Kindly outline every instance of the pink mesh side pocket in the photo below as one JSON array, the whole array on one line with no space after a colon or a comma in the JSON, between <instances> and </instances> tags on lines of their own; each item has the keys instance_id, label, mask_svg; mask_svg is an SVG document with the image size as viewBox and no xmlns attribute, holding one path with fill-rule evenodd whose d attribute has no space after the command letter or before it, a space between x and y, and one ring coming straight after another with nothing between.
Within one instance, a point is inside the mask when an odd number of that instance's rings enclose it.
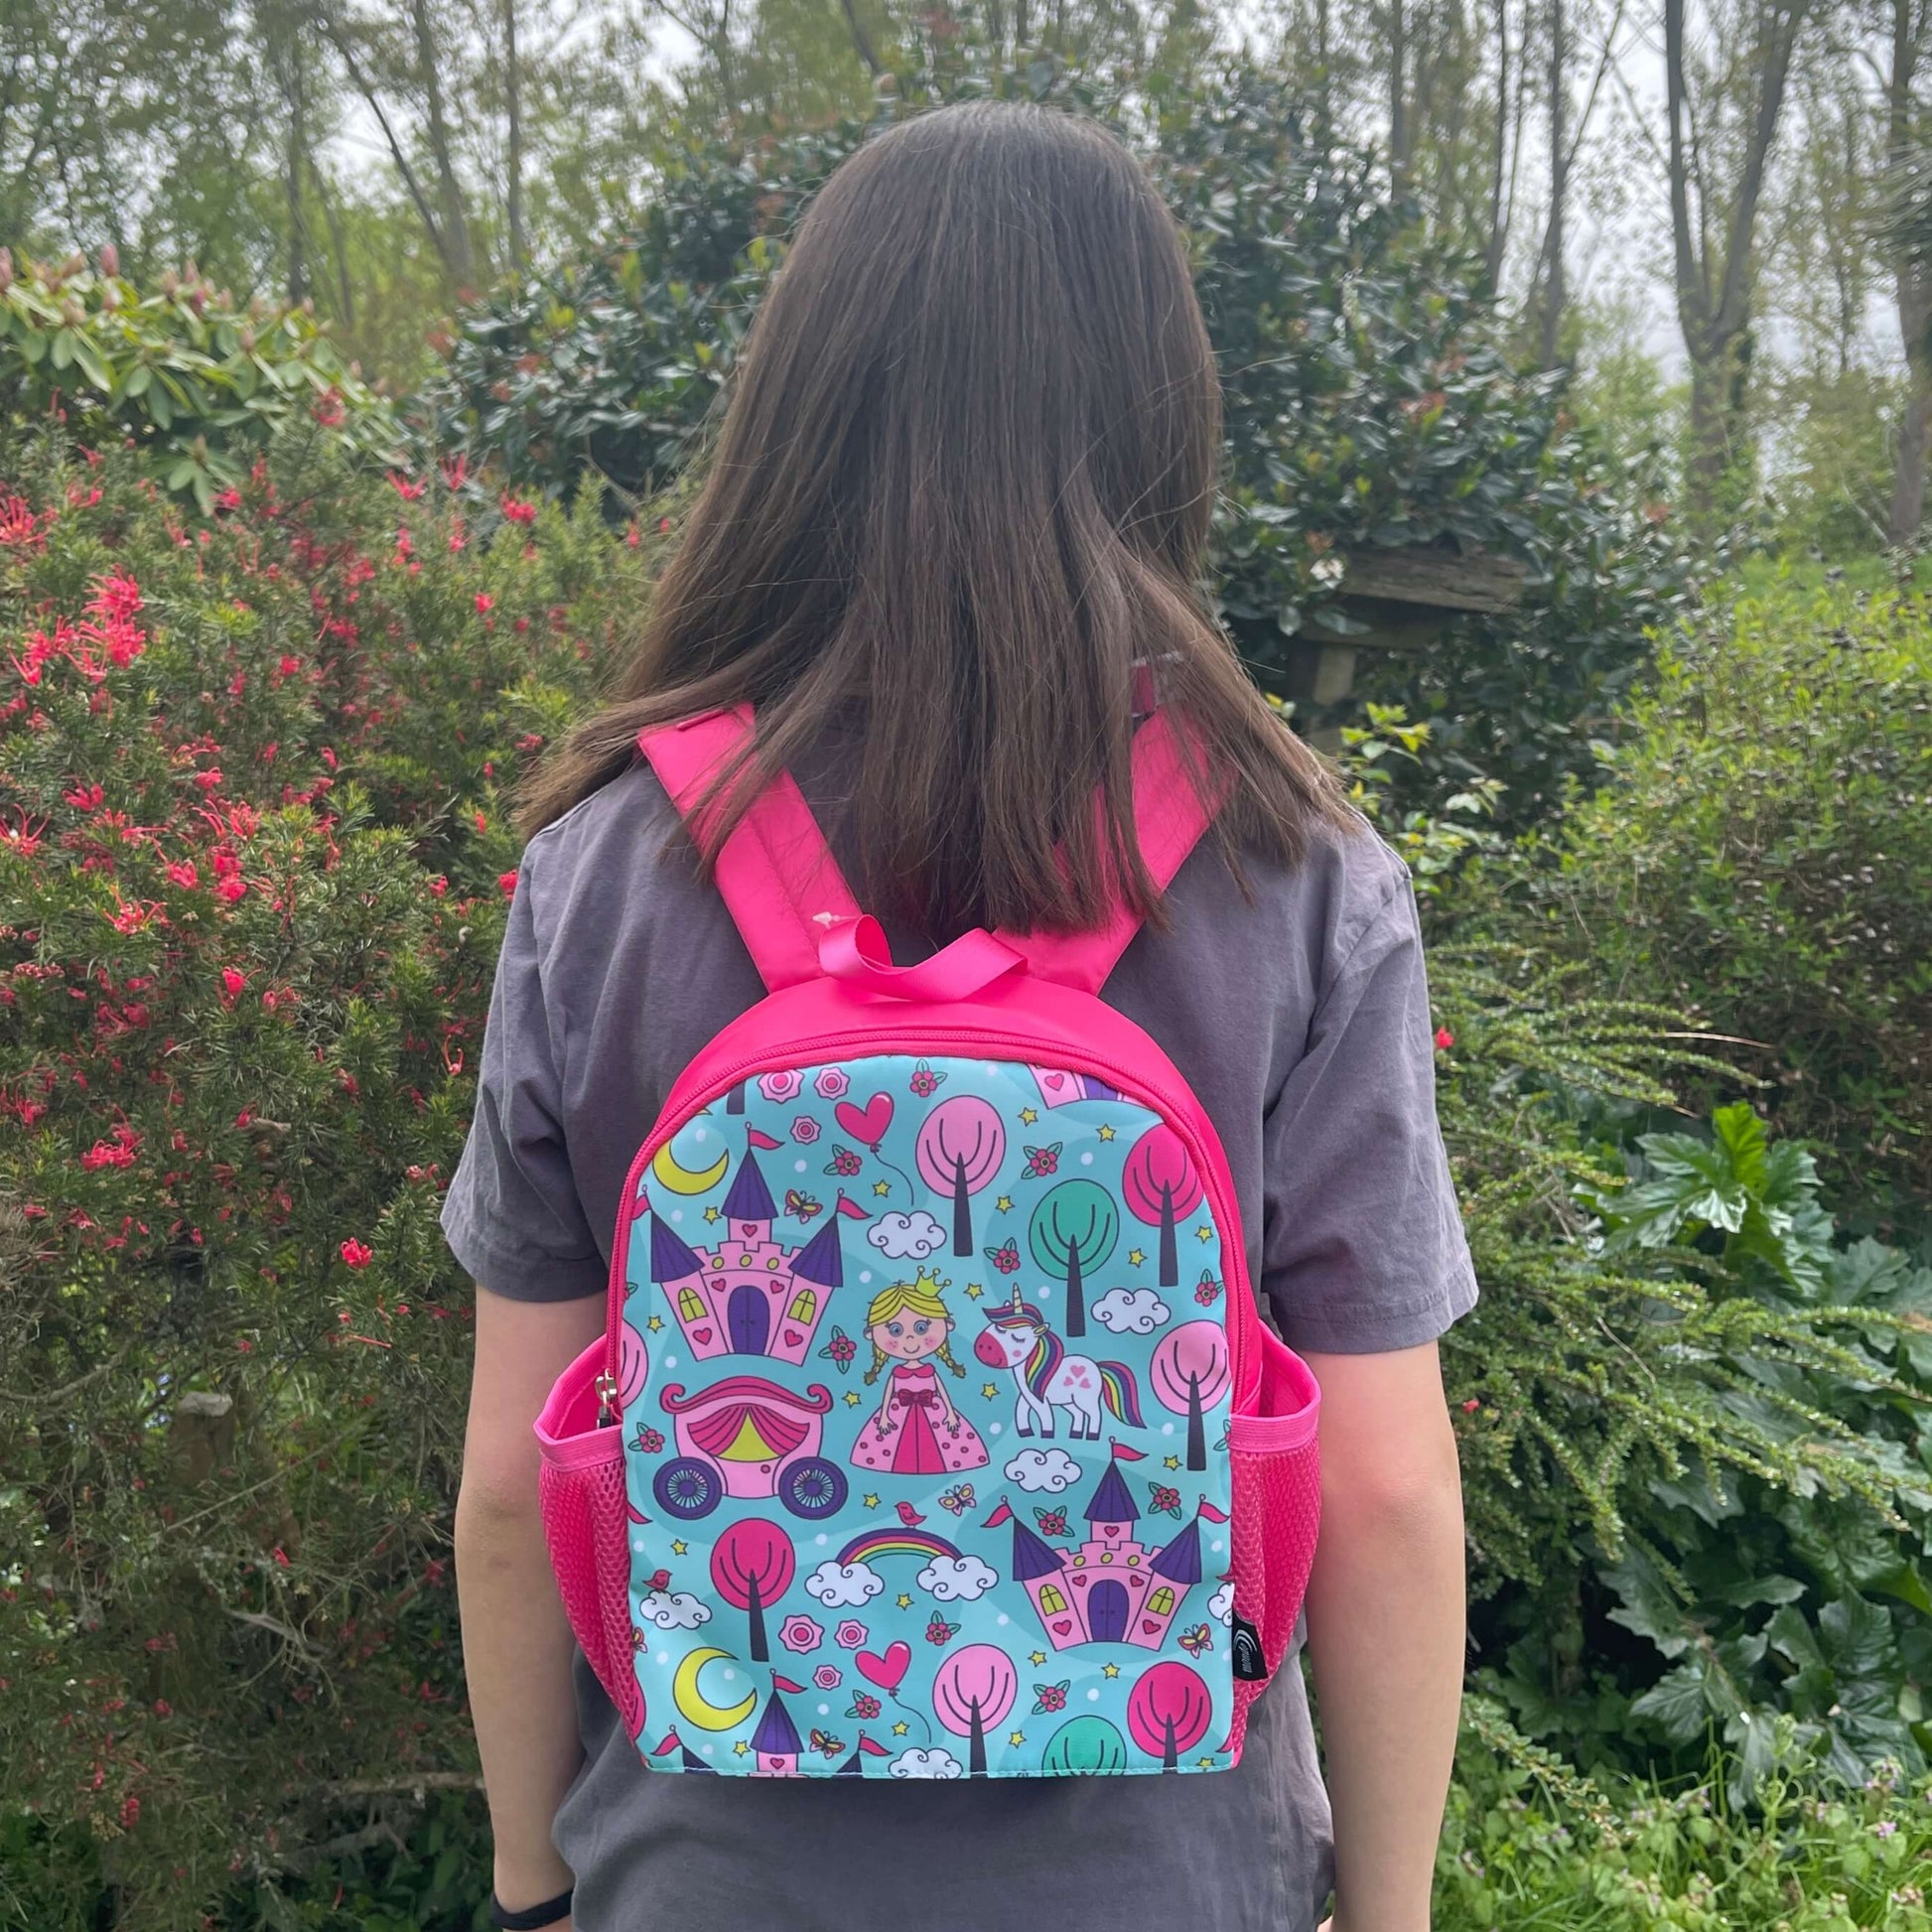
<instances>
[{"instance_id":1,"label":"pink mesh side pocket","mask_svg":"<svg viewBox=\"0 0 1932 1932\"><path fill-rule=\"evenodd\" d=\"M605 1344L600 1338L560 1376L534 1427L540 1448L539 1500L547 1545L568 1621L592 1669L635 1739L645 1723L644 1700L633 1669L629 1593L631 1517L625 1487L621 1427L597 1425L596 1380L603 1367Z\"/></svg>"},{"instance_id":2,"label":"pink mesh side pocket","mask_svg":"<svg viewBox=\"0 0 1932 1932\"><path fill-rule=\"evenodd\" d=\"M1258 1329L1263 1353L1254 1411L1233 1416L1230 1425L1233 1606L1237 1617L1251 1626L1259 1643L1261 1676L1237 1678L1229 1750L1238 1763L1248 1709L1281 1665L1299 1617L1316 1543L1320 1511L1318 1433L1319 1391L1311 1372L1269 1328Z\"/></svg>"}]
</instances>

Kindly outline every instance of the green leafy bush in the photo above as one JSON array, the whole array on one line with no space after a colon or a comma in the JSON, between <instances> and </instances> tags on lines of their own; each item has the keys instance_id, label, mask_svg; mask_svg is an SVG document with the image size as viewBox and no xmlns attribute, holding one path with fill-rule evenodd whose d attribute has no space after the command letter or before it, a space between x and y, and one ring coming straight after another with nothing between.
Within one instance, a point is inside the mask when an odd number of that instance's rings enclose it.
<instances>
[{"instance_id":1,"label":"green leafy bush","mask_svg":"<svg viewBox=\"0 0 1932 1932\"><path fill-rule=\"evenodd\" d=\"M238 1923L284 1924L325 1844L410 1820L419 1788L474 1781L448 1563L470 1302L436 1227L441 1192L462 1145L503 906L517 857L504 788L645 593L651 552L582 515L453 490L442 477L361 477L297 437L275 448L211 521L185 520L132 454L12 453L8 482L33 511L0 549L0 1730L9 1844L36 1857L0 1859L0 1920L19 1910L38 1932L93 1925L111 1892L117 1923L189 1927L227 1898Z\"/></svg>"},{"instance_id":2,"label":"green leafy bush","mask_svg":"<svg viewBox=\"0 0 1932 1932\"><path fill-rule=\"evenodd\" d=\"M340 360L311 308L255 302L242 310L191 268L144 295L119 275L111 247L93 269L78 254L60 264L15 260L0 248L0 421L29 422L57 418L86 440L126 437L156 458L155 473L170 490L191 493L206 514L218 493L238 485L267 440L281 427L300 421L320 442L382 462L398 462L403 432L389 404Z\"/></svg>"},{"instance_id":3,"label":"green leafy bush","mask_svg":"<svg viewBox=\"0 0 1932 1932\"><path fill-rule=\"evenodd\" d=\"M1735 1039L1728 1049L1769 1080L1765 1105L1783 1135L1819 1143L1831 1195L1866 1225L1920 1228L1932 1189L1932 606L1922 594L1856 595L1831 590L1743 599L1701 637L1662 652L1654 687L1631 704L1626 739L1604 758L1599 790L1576 802L1560 832L1511 885L1539 912L1532 940L1587 963L1592 985L1672 1005Z\"/></svg>"},{"instance_id":4,"label":"green leafy bush","mask_svg":"<svg viewBox=\"0 0 1932 1932\"><path fill-rule=\"evenodd\" d=\"M885 118L989 87L1114 116L1142 149L1192 242L1198 286L1225 376L1228 483L1217 530L1215 579L1225 620L1263 680L1284 691L1296 639L1345 644L1363 625L1341 609L1350 553L1381 548L1481 549L1524 560L1530 570L1524 609L1505 618L1460 617L1426 654L1363 653L1368 693L1434 725L1430 768L1448 765L1453 788L1479 767L1504 782L1506 812L1530 816L1554 800L1560 774L1589 764L1589 742L1648 655L1648 633L1676 609L1683 576L1663 531L1634 505L1634 486L1566 410L1556 380L1515 369L1472 261L1428 238L1419 205L1389 198L1377 156L1318 136L1298 95L1241 68L1184 90L1159 74L1134 76L1134 96L1155 106L1152 123L1038 62L1026 74L918 73L879 110ZM874 124L852 118L806 134L696 142L668 159L639 231L594 261L460 317L442 381L428 392L442 441L498 465L517 485L569 495L587 474L607 480L625 509L693 462L760 291L807 197Z\"/></svg>"}]
</instances>

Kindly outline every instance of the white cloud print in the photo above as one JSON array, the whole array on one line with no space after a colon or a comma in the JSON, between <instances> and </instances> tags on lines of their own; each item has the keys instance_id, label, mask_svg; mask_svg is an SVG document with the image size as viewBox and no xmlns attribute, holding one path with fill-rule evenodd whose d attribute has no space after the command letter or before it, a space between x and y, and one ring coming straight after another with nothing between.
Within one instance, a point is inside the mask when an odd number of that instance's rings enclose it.
<instances>
[{"instance_id":1,"label":"white cloud print","mask_svg":"<svg viewBox=\"0 0 1932 1932\"><path fill-rule=\"evenodd\" d=\"M1152 1288L1133 1291L1116 1288L1092 1305L1090 1313L1113 1333L1148 1334L1169 1320L1172 1311Z\"/></svg>"},{"instance_id":2,"label":"white cloud print","mask_svg":"<svg viewBox=\"0 0 1932 1932\"><path fill-rule=\"evenodd\" d=\"M1079 1478L1079 1465L1067 1451L1056 1448L1048 1449L1026 1449L1014 1456L1005 1467L1005 1478L1027 1492L1062 1492Z\"/></svg>"},{"instance_id":3,"label":"white cloud print","mask_svg":"<svg viewBox=\"0 0 1932 1932\"><path fill-rule=\"evenodd\" d=\"M709 1620L712 1614L711 1608L695 1595L688 1592L669 1594L658 1590L643 1597L640 1608L642 1618L661 1629L692 1629Z\"/></svg>"},{"instance_id":4,"label":"white cloud print","mask_svg":"<svg viewBox=\"0 0 1932 1932\"><path fill-rule=\"evenodd\" d=\"M842 1565L829 1559L817 1566L805 1582L805 1589L828 1608L861 1606L884 1589L884 1580L864 1562Z\"/></svg>"},{"instance_id":5,"label":"white cloud print","mask_svg":"<svg viewBox=\"0 0 1932 1932\"><path fill-rule=\"evenodd\" d=\"M889 1213L879 1218L867 1232L867 1240L887 1258L895 1260L910 1259L923 1260L945 1244L946 1234L939 1221L922 1210L914 1213Z\"/></svg>"},{"instance_id":6,"label":"white cloud print","mask_svg":"<svg viewBox=\"0 0 1932 1932\"><path fill-rule=\"evenodd\" d=\"M1209 1612L1224 1624L1231 1623L1233 1599L1233 1584L1229 1582L1221 1585L1208 1599Z\"/></svg>"},{"instance_id":7,"label":"white cloud print","mask_svg":"<svg viewBox=\"0 0 1932 1932\"><path fill-rule=\"evenodd\" d=\"M915 1580L918 1587L942 1601L974 1601L998 1581L996 1572L977 1556L966 1555L956 1558L936 1558L919 1571Z\"/></svg>"},{"instance_id":8,"label":"white cloud print","mask_svg":"<svg viewBox=\"0 0 1932 1932\"><path fill-rule=\"evenodd\" d=\"M889 1769L892 1776L901 1778L955 1779L962 1775L962 1766L949 1752L941 1748L927 1749L910 1749L902 1752L891 1762Z\"/></svg>"}]
</instances>

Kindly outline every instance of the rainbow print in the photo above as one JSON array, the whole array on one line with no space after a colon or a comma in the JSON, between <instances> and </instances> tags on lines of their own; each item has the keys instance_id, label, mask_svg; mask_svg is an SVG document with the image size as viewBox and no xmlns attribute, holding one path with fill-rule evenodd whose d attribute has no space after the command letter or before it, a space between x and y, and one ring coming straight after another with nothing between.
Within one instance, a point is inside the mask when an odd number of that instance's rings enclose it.
<instances>
[{"instance_id":1,"label":"rainbow print","mask_svg":"<svg viewBox=\"0 0 1932 1932\"><path fill-rule=\"evenodd\" d=\"M923 1563L937 1559L958 1560L961 1555L959 1548L942 1536L923 1530L884 1527L862 1533L849 1542L838 1552L836 1561L841 1566L898 1556L916 1556Z\"/></svg>"}]
</instances>

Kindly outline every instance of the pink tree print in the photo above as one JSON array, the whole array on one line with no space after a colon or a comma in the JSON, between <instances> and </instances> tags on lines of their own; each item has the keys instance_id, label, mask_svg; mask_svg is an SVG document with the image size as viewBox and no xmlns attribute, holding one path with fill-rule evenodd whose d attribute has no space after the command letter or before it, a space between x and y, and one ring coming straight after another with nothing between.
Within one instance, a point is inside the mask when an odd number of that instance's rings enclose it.
<instances>
[{"instance_id":1,"label":"pink tree print","mask_svg":"<svg viewBox=\"0 0 1932 1932\"><path fill-rule=\"evenodd\" d=\"M969 1776L985 1776L987 1770L984 1733L986 1726L998 1724L1012 1708L1018 1681L1016 1666L1004 1651L994 1644L980 1643L966 1646L949 1657L936 1674L932 1693L935 1714L951 1733L969 1738Z\"/></svg>"},{"instance_id":2,"label":"pink tree print","mask_svg":"<svg viewBox=\"0 0 1932 1932\"><path fill-rule=\"evenodd\" d=\"M953 1205L953 1253L959 1257L970 1257L974 1252L970 1196L985 1187L998 1172L1006 1150L1006 1133L998 1111L986 1099L963 1094L940 1104L930 1112L916 1139L916 1163L922 1178L939 1193L950 1195Z\"/></svg>"},{"instance_id":3,"label":"pink tree print","mask_svg":"<svg viewBox=\"0 0 1932 1932\"><path fill-rule=\"evenodd\" d=\"M1173 1413L1186 1415L1188 1424L1185 1465L1190 1470L1206 1469L1203 1412L1224 1394L1229 1381L1229 1361L1225 1333L1218 1322L1198 1319L1171 1330L1153 1350L1149 1377L1160 1402Z\"/></svg>"},{"instance_id":4,"label":"pink tree print","mask_svg":"<svg viewBox=\"0 0 1932 1932\"><path fill-rule=\"evenodd\" d=\"M1202 1197L1202 1183L1177 1133L1162 1122L1151 1128L1136 1141L1125 1162L1122 1192L1129 1208L1141 1222L1159 1228L1159 1286L1173 1287L1179 1282L1175 1234L1176 1219L1190 1214Z\"/></svg>"},{"instance_id":5,"label":"pink tree print","mask_svg":"<svg viewBox=\"0 0 1932 1932\"><path fill-rule=\"evenodd\" d=\"M782 1528L767 1519L750 1518L731 1526L720 1537L711 1555L710 1570L714 1585L727 1601L749 1613L751 1659L764 1663L769 1657L763 1611L789 1587L795 1569L791 1543Z\"/></svg>"},{"instance_id":6,"label":"pink tree print","mask_svg":"<svg viewBox=\"0 0 1932 1932\"><path fill-rule=\"evenodd\" d=\"M1160 1757L1165 1771L1176 1770L1179 1751L1191 1748L1205 1733L1211 1713L1211 1696L1195 1670L1177 1661L1162 1661L1146 1670L1136 1683L1128 1704L1128 1727L1135 1742L1150 1755Z\"/></svg>"}]
</instances>

